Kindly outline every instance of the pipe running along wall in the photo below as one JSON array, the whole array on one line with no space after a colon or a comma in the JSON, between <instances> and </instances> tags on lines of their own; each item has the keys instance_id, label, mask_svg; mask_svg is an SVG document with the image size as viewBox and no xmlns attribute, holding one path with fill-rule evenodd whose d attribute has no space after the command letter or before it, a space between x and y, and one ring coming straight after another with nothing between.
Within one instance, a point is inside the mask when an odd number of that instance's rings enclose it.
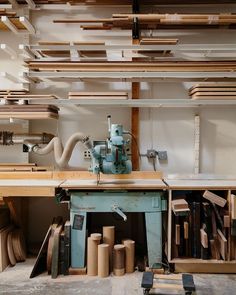
<instances>
[{"instance_id":1,"label":"pipe running along wall","mask_svg":"<svg viewBox=\"0 0 236 295\"><path fill-rule=\"evenodd\" d=\"M75 146L78 142L82 142L87 148L91 148L91 143L88 136L86 136L80 133L74 133L68 140L64 148L59 137L55 137L51 140L47 146L43 148L36 145L32 146L31 149L34 153L41 155L45 155L51 152L52 151L54 151L54 155L55 161L57 165L60 169L71 168L78 170L85 170L85 168L74 167L70 167L68 164Z\"/></svg>"},{"instance_id":2,"label":"pipe running along wall","mask_svg":"<svg viewBox=\"0 0 236 295\"><path fill-rule=\"evenodd\" d=\"M38 134L28 134L26 133L16 134L12 132L8 131L0 131L0 145L5 145L7 146L17 144L23 144L28 141L32 143L42 144L46 144L50 142L54 137L54 135L46 133Z\"/></svg>"}]
</instances>

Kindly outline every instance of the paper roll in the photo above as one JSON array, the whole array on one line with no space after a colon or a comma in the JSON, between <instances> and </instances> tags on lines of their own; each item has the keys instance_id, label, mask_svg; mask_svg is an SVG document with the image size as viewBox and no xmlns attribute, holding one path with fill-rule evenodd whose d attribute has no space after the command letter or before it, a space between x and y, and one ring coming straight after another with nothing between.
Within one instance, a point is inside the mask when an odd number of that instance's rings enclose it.
<instances>
[{"instance_id":1,"label":"paper roll","mask_svg":"<svg viewBox=\"0 0 236 295\"><path fill-rule=\"evenodd\" d=\"M100 242L101 238L101 234L91 234L87 241L87 275L92 276L96 276L98 273L98 245Z\"/></svg>"},{"instance_id":2,"label":"paper roll","mask_svg":"<svg viewBox=\"0 0 236 295\"><path fill-rule=\"evenodd\" d=\"M130 273L134 272L134 268L135 254L135 241L128 239L124 240L122 240L122 242L125 247L125 269L126 273Z\"/></svg>"},{"instance_id":3,"label":"paper roll","mask_svg":"<svg viewBox=\"0 0 236 295\"><path fill-rule=\"evenodd\" d=\"M121 244L118 244L114 246L113 253L113 274L116 276L121 276L125 274L125 246Z\"/></svg>"},{"instance_id":4,"label":"paper roll","mask_svg":"<svg viewBox=\"0 0 236 295\"><path fill-rule=\"evenodd\" d=\"M105 277L109 276L109 245L107 244L102 244L98 245L98 276L102 278Z\"/></svg>"},{"instance_id":5,"label":"paper roll","mask_svg":"<svg viewBox=\"0 0 236 295\"><path fill-rule=\"evenodd\" d=\"M114 245L115 235L115 226L104 226L103 229L103 243L105 243L109 245L109 256L110 266L110 270L112 270L112 253Z\"/></svg>"}]
</instances>

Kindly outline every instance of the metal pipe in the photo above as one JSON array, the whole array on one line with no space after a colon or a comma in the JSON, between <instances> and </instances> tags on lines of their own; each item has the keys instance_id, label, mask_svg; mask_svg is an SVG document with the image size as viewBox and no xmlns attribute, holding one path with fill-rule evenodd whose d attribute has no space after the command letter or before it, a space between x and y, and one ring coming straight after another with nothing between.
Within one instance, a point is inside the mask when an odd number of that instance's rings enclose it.
<instances>
[{"instance_id":1,"label":"metal pipe","mask_svg":"<svg viewBox=\"0 0 236 295\"><path fill-rule=\"evenodd\" d=\"M45 133L39 134L28 134L24 133L16 134L12 132L8 131L0 131L0 145L7 145L22 144L27 141L29 141L32 143L42 144L46 144L50 142L54 136L55 135Z\"/></svg>"}]
</instances>

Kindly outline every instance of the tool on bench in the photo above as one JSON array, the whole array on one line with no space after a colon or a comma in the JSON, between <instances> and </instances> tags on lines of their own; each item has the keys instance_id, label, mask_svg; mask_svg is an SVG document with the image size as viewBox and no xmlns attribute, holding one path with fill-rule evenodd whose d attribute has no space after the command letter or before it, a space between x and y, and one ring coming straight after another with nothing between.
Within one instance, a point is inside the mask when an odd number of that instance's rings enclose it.
<instances>
[{"instance_id":1,"label":"tool on bench","mask_svg":"<svg viewBox=\"0 0 236 295\"><path fill-rule=\"evenodd\" d=\"M92 159L90 171L98 175L98 181L100 173L107 174L127 174L131 173L132 169L132 164L128 157L126 149L128 144L129 144L129 140L125 140L123 136L125 134L131 134L128 132L123 130L123 126L119 124L111 124L111 116L108 116L108 126L109 136L106 141L93 141L95 142L88 141L85 143L86 147L90 150L91 156L91 161Z\"/></svg>"},{"instance_id":2,"label":"tool on bench","mask_svg":"<svg viewBox=\"0 0 236 295\"><path fill-rule=\"evenodd\" d=\"M148 271L150 272L144 272L143 274L141 286L143 289L143 293L146 295L151 294L152 290L157 289L167 289L171 290L173 295L173 290L180 291L178 290L182 290L184 291L186 295L191 295L194 291L195 293L195 286L193 278L194 277L190 274L182 274L182 276L177 274L163 275L153 274L155 273ZM179 284L174 284L173 281L179 282L177 283ZM157 294L156 292L152 294ZM167 293L165 292L165 294L169 294Z\"/></svg>"}]
</instances>

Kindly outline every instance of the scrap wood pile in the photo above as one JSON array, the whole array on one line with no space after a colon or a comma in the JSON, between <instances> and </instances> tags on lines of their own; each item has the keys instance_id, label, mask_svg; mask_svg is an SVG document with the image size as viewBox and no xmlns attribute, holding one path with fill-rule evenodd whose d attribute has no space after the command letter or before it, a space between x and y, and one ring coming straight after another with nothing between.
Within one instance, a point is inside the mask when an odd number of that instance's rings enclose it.
<instances>
[{"instance_id":1,"label":"scrap wood pile","mask_svg":"<svg viewBox=\"0 0 236 295\"><path fill-rule=\"evenodd\" d=\"M226 198L222 193L220 195L210 191L206 191L202 194L198 192L184 195L183 197L172 200L173 228L174 234L172 237L172 244L174 245L172 254L174 258L200 258L204 260L212 259L228 261L236 259L236 196L232 194L231 196Z\"/></svg>"}]
</instances>

